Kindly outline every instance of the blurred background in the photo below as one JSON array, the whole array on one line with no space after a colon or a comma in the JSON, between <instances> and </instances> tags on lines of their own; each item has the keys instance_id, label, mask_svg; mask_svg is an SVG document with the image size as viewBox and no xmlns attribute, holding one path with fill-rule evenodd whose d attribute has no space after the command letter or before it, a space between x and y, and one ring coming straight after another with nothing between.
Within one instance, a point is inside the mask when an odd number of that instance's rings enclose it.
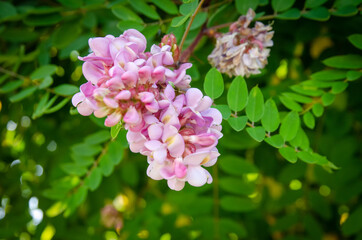
<instances>
[{"instance_id":1,"label":"blurred background","mask_svg":"<svg viewBox=\"0 0 362 240\"><path fill-rule=\"evenodd\" d=\"M354 69L347 77L348 85L333 90L329 84L311 85L311 91L329 91L334 95L310 115L303 125L310 148L324 156L340 169L334 171L299 160L293 164L282 158L277 149L264 142L254 141L245 131L235 132L225 119L223 126L224 137L219 142L220 157L217 164L209 170L214 179L212 184L198 188L187 186L179 193L168 189L166 181L154 181L146 176L146 157L129 152L124 129L120 131L115 141L111 141L110 129L104 126L102 119L80 116L70 102L72 96L86 80L82 75L82 62L76 57L88 55L88 38L110 34L118 36L126 29L134 28L142 32L148 40L148 49L154 43L158 44L164 34L173 32L180 41L191 15L199 1L143 0L118 0L114 1L96 0L59 0L17 1L0 1L0 239L68 239L161 239L285 239L289 240L310 239L336 240L341 239L362 239L362 205L361 124L362 118L361 77L361 58L356 58L354 67L341 67ZM191 44L199 32L203 29L235 21L251 7L266 23L271 23L275 32L268 64L261 74L246 79L249 89L258 84L267 100L271 96L278 104L281 114L305 105L301 102L294 105L279 96L309 79L311 74L326 68L322 60L338 55L361 54L361 46L350 40L349 36L362 33L361 0L309 0L305 1L275 0L213 0L206 2L191 27L184 49ZM206 73L211 67L206 59L215 45L215 39L204 36L189 59L193 66L188 72L192 77L192 86L202 89ZM226 94L215 101L217 105L226 105ZM229 87L232 79L224 75L225 89Z\"/></svg>"}]
</instances>

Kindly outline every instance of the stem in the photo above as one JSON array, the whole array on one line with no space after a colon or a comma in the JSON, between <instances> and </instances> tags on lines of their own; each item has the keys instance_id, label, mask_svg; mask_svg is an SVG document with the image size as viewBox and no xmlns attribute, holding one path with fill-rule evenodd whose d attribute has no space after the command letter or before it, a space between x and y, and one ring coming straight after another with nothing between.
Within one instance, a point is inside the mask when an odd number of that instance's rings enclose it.
<instances>
[{"instance_id":1,"label":"stem","mask_svg":"<svg viewBox=\"0 0 362 240\"><path fill-rule=\"evenodd\" d=\"M255 21L269 20L274 19L276 16L276 14L272 14L274 15L268 15L262 16L254 20L257 20Z\"/></svg>"},{"instance_id":2,"label":"stem","mask_svg":"<svg viewBox=\"0 0 362 240\"><path fill-rule=\"evenodd\" d=\"M11 71L4 68L0 67L0 72L2 72L13 77L19 78L23 80L27 79L26 78L26 77L17 73Z\"/></svg>"},{"instance_id":3,"label":"stem","mask_svg":"<svg viewBox=\"0 0 362 240\"><path fill-rule=\"evenodd\" d=\"M226 23L214 26L207 29L207 31L212 32L210 31L215 31L215 30L228 27L233 23L235 22L229 22L227 23ZM274 15L268 15L262 16L256 19L253 20L258 21L274 19L276 15L272 14Z\"/></svg>"},{"instance_id":4,"label":"stem","mask_svg":"<svg viewBox=\"0 0 362 240\"><path fill-rule=\"evenodd\" d=\"M205 0L201 0L195 11L192 15L190 19L190 21L185 31L180 44L179 47L180 53L182 50L182 48L187 36L189 31L190 31L191 26L197 14L201 8L201 7Z\"/></svg>"},{"instance_id":5,"label":"stem","mask_svg":"<svg viewBox=\"0 0 362 240\"><path fill-rule=\"evenodd\" d=\"M218 169L215 165L213 168L213 176L214 180L213 187L214 208L214 238L215 240L219 240L220 238L219 218L219 192L218 173Z\"/></svg>"},{"instance_id":6,"label":"stem","mask_svg":"<svg viewBox=\"0 0 362 240\"><path fill-rule=\"evenodd\" d=\"M202 38L205 33L204 32L204 31L206 24L204 24L201 29L201 30L194 40L188 47L185 51L183 51L180 57L179 63L180 62L186 62L190 56L194 49Z\"/></svg>"}]
</instances>

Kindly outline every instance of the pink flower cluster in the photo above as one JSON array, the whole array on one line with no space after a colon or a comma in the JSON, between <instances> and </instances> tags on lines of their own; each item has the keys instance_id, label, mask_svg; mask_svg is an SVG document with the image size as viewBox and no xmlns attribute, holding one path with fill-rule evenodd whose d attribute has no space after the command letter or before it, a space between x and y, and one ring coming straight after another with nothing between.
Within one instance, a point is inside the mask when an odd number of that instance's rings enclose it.
<instances>
[{"instance_id":1,"label":"pink flower cluster","mask_svg":"<svg viewBox=\"0 0 362 240\"><path fill-rule=\"evenodd\" d=\"M125 31L120 37L107 36L103 38L93 38L89 40L89 45L92 51L89 55L80 59L84 61L83 68L83 73L88 82L79 87L81 91L73 96L72 102L77 108L79 113L86 116L93 114L100 118L106 117L105 125L111 127L122 121L128 131L127 138L131 151L147 156L149 166L147 170L147 175L156 180L166 179L170 188L176 190L181 190L187 181L192 186L201 186L212 181L212 177L202 166L212 166L216 161L219 154L216 147L218 139L222 137L221 126L222 117L219 111L211 107L212 101L208 96L204 96L200 90L189 86L191 79L186 70L191 67L191 63L185 63L176 68L170 45L152 46L150 52L145 52L146 46L146 39L141 33L133 29Z\"/></svg>"}]
</instances>

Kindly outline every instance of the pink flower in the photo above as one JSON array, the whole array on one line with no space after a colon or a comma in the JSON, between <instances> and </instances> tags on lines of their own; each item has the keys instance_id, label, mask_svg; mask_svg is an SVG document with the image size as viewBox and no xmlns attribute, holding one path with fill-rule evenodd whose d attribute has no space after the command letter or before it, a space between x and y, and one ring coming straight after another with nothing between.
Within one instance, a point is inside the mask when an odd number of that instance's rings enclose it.
<instances>
[{"instance_id":1,"label":"pink flower","mask_svg":"<svg viewBox=\"0 0 362 240\"><path fill-rule=\"evenodd\" d=\"M103 38L93 38L89 40L89 45L92 51L89 55L79 59L84 61L83 68L83 73L88 82L80 87L80 92L74 95L72 101L81 115L89 115L93 113L97 117L101 118L105 117L105 125L110 127L122 122L127 130L127 139L131 151L145 155L149 164L146 175L156 180L166 179L170 189L181 190L187 181L192 186L201 186L212 181L211 175L203 167L214 165L219 155L216 146L221 135L221 115L218 110L211 108L212 100L197 89L189 86L191 79L186 73L187 69L191 67L191 63L184 63L178 68L174 68L175 56L172 55L178 51L175 39L171 36L170 45L164 43L160 46L153 45L150 52L145 52L146 40L142 34L135 29L126 30L120 37L107 36Z\"/></svg>"},{"instance_id":2,"label":"pink flower","mask_svg":"<svg viewBox=\"0 0 362 240\"><path fill-rule=\"evenodd\" d=\"M81 92L78 93L73 96L72 101L73 106L77 107L78 110L81 115L87 116L92 114L94 110L94 99L92 95L95 88L90 81L80 86L80 88Z\"/></svg>"}]
</instances>

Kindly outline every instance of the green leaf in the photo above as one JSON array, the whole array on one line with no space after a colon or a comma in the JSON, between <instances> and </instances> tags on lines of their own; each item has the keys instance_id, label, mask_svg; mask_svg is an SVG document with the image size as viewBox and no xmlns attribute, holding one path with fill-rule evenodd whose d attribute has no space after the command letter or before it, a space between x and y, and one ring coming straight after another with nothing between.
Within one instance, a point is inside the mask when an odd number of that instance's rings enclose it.
<instances>
[{"instance_id":1,"label":"green leaf","mask_svg":"<svg viewBox=\"0 0 362 240\"><path fill-rule=\"evenodd\" d=\"M40 67L33 72L31 73L30 78L33 80L38 79L42 79L49 76L53 75L56 71L57 67L56 65L45 65Z\"/></svg>"},{"instance_id":2,"label":"green leaf","mask_svg":"<svg viewBox=\"0 0 362 240\"><path fill-rule=\"evenodd\" d=\"M306 126L311 129L314 129L315 125L315 121L314 117L311 112L308 112L303 115L303 120Z\"/></svg>"},{"instance_id":3,"label":"green leaf","mask_svg":"<svg viewBox=\"0 0 362 240\"><path fill-rule=\"evenodd\" d=\"M290 87L292 90L298 93L303 94L308 96L312 96L316 97L317 96L321 96L324 92L324 91L317 88L313 86L301 85L294 85Z\"/></svg>"},{"instance_id":4,"label":"green leaf","mask_svg":"<svg viewBox=\"0 0 362 240\"><path fill-rule=\"evenodd\" d=\"M160 30L159 26L157 25L149 25L147 26L141 31L145 37L145 38L149 40L150 39L154 37Z\"/></svg>"},{"instance_id":5,"label":"green leaf","mask_svg":"<svg viewBox=\"0 0 362 240\"><path fill-rule=\"evenodd\" d=\"M296 0L272 0L271 2L273 10L276 12L281 12L286 10L292 7L295 1Z\"/></svg>"},{"instance_id":6,"label":"green leaf","mask_svg":"<svg viewBox=\"0 0 362 240\"><path fill-rule=\"evenodd\" d=\"M348 39L354 46L362 50L362 34L353 34L349 36Z\"/></svg>"},{"instance_id":7,"label":"green leaf","mask_svg":"<svg viewBox=\"0 0 362 240\"><path fill-rule=\"evenodd\" d=\"M193 14L196 9L198 5L198 1L193 1L191 2L182 4L180 7L180 13L185 16L189 14Z\"/></svg>"},{"instance_id":8,"label":"green leaf","mask_svg":"<svg viewBox=\"0 0 362 240\"><path fill-rule=\"evenodd\" d=\"M45 77L43 80L42 78L41 82L39 86L39 89L45 89L52 85L53 83L53 78L50 76Z\"/></svg>"},{"instance_id":9,"label":"green leaf","mask_svg":"<svg viewBox=\"0 0 362 240\"><path fill-rule=\"evenodd\" d=\"M262 117L264 113L264 99L263 95L258 86L254 86L256 87L253 87L251 91L250 90L248 105L247 103L246 110L246 114L249 119L253 122L255 122L259 121Z\"/></svg>"},{"instance_id":10,"label":"green leaf","mask_svg":"<svg viewBox=\"0 0 362 240\"><path fill-rule=\"evenodd\" d=\"M90 144L100 144L105 142L109 140L110 138L109 132L106 130L102 130L100 131L99 131L90 135L89 135L84 139L85 143Z\"/></svg>"},{"instance_id":11,"label":"green leaf","mask_svg":"<svg viewBox=\"0 0 362 240\"><path fill-rule=\"evenodd\" d=\"M305 151L301 151L297 153L298 158L307 163L314 164L312 163L316 163L316 159L314 157L312 153Z\"/></svg>"},{"instance_id":12,"label":"green leaf","mask_svg":"<svg viewBox=\"0 0 362 240\"><path fill-rule=\"evenodd\" d=\"M61 164L61 168L65 173L78 176L81 176L87 173L87 168L85 166L81 166L75 163L63 163L65 164Z\"/></svg>"},{"instance_id":13,"label":"green leaf","mask_svg":"<svg viewBox=\"0 0 362 240\"><path fill-rule=\"evenodd\" d=\"M348 71L347 74L347 80L349 81L353 81L357 80L362 76L362 72L356 71Z\"/></svg>"},{"instance_id":14,"label":"green leaf","mask_svg":"<svg viewBox=\"0 0 362 240\"><path fill-rule=\"evenodd\" d=\"M225 155L227 156L222 156L220 162L220 168L226 173L237 176L243 176L243 174L252 173L258 173L258 168L257 170L256 166L242 158L237 156L231 155Z\"/></svg>"},{"instance_id":15,"label":"green leaf","mask_svg":"<svg viewBox=\"0 0 362 240\"><path fill-rule=\"evenodd\" d=\"M112 173L114 168L114 164L111 159L109 155L107 154L106 154L102 156L99 163L99 166L104 176L108 176Z\"/></svg>"},{"instance_id":16,"label":"green leaf","mask_svg":"<svg viewBox=\"0 0 362 240\"><path fill-rule=\"evenodd\" d=\"M204 24L207 19L208 15L206 12L199 12L194 19L192 24L190 28L190 30L194 30L200 27Z\"/></svg>"},{"instance_id":17,"label":"green leaf","mask_svg":"<svg viewBox=\"0 0 362 240\"><path fill-rule=\"evenodd\" d=\"M140 23L143 23L143 20L138 15L128 8L127 8L120 4L119 4L112 6L112 13L118 18L125 21L132 21Z\"/></svg>"},{"instance_id":18,"label":"green leaf","mask_svg":"<svg viewBox=\"0 0 362 240\"><path fill-rule=\"evenodd\" d=\"M362 68L362 56L360 55L355 55L349 54L351 55L346 55L336 56L328 58L323 61L324 64L330 67L342 68L343 69L357 69Z\"/></svg>"},{"instance_id":19,"label":"green leaf","mask_svg":"<svg viewBox=\"0 0 362 240\"><path fill-rule=\"evenodd\" d=\"M92 191L96 190L99 186L101 182L102 178L102 173L100 169L99 168L95 168L85 179L85 183L88 188Z\"/></svg>"},{"instance_id":20,"label":"green leaf","mask_svg":"<svg viewBox=\"0 0 362 240\"><path fill-rule=\"evenodd\" d=\"M66 198L67 194L69 191L69 190L62 188L51 188L44 190L42 193L43 196L49 199L54 200L61 200L65 198Z\"/></svg>"},{"instance_id":21,"label":"green leaf","mask_svg":"<svg viewBox=\"0 0 362 240\"><path fill-rule=\"evenodd\" d=\"M110 143L108 149L108 154L110 159L113 163L115 165L120 163L123 158L124 147L123 146L121 142L122 141L117 140Z\"/></svg>"},{"instance_id":22,"label":"green leaf","mask_svg":"<svg viewBox=\"0 0 362 240\"><path fill-rule=\"evenodd\" d=\"M328 106L332 104L335 98L335 95L331 93L325 93L324 95L323 93L321 100L322 98L322 102L324 106Z\"/></svg>"},{"instance_id":23,"label":"green leaf","mask_svg":"<svg viewBox=\"0 0 362 240\"><path fill-rule=\"evenodd\" d=\"M249 9L250 8L254 10L255 10L259 3L259 0L252 1L246 0L236 0L235 3L237 11L242 15L246 15Z\"/></svg>"},{"instance_id":24,"label":"green leaf","mask_svg":"<svg viewBox=\"0 0 362 240\"><path fill-rule=\"evenodd\" d=\"M64 48L78 38L81 32L81 25L74 22L70 22L62 25L58 28L56 29L52 35L52 42L53 46L54 46L61 49Z\"/></svg>"},{"instance_id":25,"label":"green leaf","mask_svg":"<svg viewBox=\"0 0 362 240\"><path fill-rule=\"evenodd\" d=\"M79 92L79 88L73 85L69 84L63 84L58 86L53 89L56 94L64 96L71 96L78 92Z\"/></svg>"},{"instance_id":26,"label":"green leaf","mask_svg":"<svg viewBox=\"0 0 362 240\"><path fill-rule=\"evenodd\" d=\"M286 92L282 94L284 96L297 102L304 103L311 103L313 100L309 97L304 96L299 94L288 92Z\"/></svg>"},{"instance_id":27,"label":"green leaf","mask_svg":"<svg viewBox=\"0 0 362 240\"><path fill-rule=\"evenodd\" d=\"M122 128L122 124L120 123L117 124L111 127L111 135L112 139L118 138L117 137L119 133Z\"/></svg>"},{"instance_id":28,"label":"green leaf","mask_svg":"<svg viewBox=\"0 0 362 240\"><path fill-rule=\"evenodd\" d=\"M227 118L228 120L231 114L231 111L228 105L215 105L211 107L218 109L222 115L223 119L227 120Z\"/></svg>"},{"instance_id":29,"label":"green leaf","mask_svg":"<svg viewBox=\"0 0 362 240\"><path fill-rule=\"evenodd\" d=\"M360 232L362 228L362 220L361 222L362 216L362 205L360 204L357 209L354 210L343 224L342 227L342 231L345 236L349 236L356 233Z\"/></svg>"},{"instance_id":30,"label":"green leaf","mask_svg":"<svg viewBox=\"0 0 362 240\"><path fill-rule=\"evenodd\" d=\"M336 94L338 94L342 92L348 87L348 83L346 82L337 82L333 84L331 91L331 93Z\"/></svg>"},{"instance_id":31,"label":"green leaf","mask_svg":"<svg viewBox=\"0 0 362 240\"><path fill-rule=\"evenodd\" d=\"M47 216L51 218L57 216L63 212L66 209L67 205L63 202L59 201L55 203L51 206L51 207L47 209L46 214Z\"/></svg>"},{"instance_id":32,"label":"green leaf","mask_svg":"<svg viewBox=\"0 0 362 240\"><path fill-rule=\"evenodd\" d=\"M245 116L240 116L242 117L238 117L234 118L234 117L228 119L228 121L230 125L234 130L239 132L240 131L244 129L246 125L248 118Z\"/></svg>"},{"instance_id":33,"label":"green leaf","mask_svg":"<svg viewBox=\"0 0 362 240\"><path fill-rule=\"evenodd\" d=\"M45 113L48 114L55 112L59 110L64 106L70 101L70 98L65 98L56 105L51 108L45 110Z\"/></svg>"},{"instance_id":34,"label":"green leaf","mask_svg":"<svg viewBox=\"0 0 362 240\"><path fill-rule=\"evenodd\" d=\"M244 239L246 238L248 234L246 228L238 221L230 219L225 218L221 218L219 222L220 228L221 236L227 236L229 233L231 236L231 233L235 234L237 234L233 236L238 236L239 238ZM206 225L209 226L210 226L210 224ZM212 237L208 238L211 239L211 238Z\"/></svg>"},{"instance_id":35,"label":"green leaf","mask_svg":"<svg viewBox=\"0 0 362 240\"><path fill-rule=\"evenodd\" d=\"M77 207L83 203L86 199L88 191L85 185L84 185L80 187L79 188L75 194L73 195L68 199L67 198L67 203L68 207L64 213L64 217L67 217L71 215Z\"/></svg>"},{"instance_id":36,"label":"green leaf","mask_svg":"<svg viewBox=\"0 0 362 240\"><path fill-rule=\"evenodd\" d=\"M246 130L251 137L258 142L260 142L264 140L265 136L265 130L262 126L258 126L258 127L251 128L251 127L246 129Z\"/></svg>"},{"instance_id":37,"label":"green leaf","mask_svg":"<svg viewBox=\"0 0 362 240\"><path fill-rule=\"evenodd\" d=\"M56 0L59 2L64 6L70 8L80 8L83 4L83 0Z\"/></svg>"},{"instance_id":38,"label":"green leaf","mask_svg":"<svg viewBox=\"0 0 362 240\"><path fill-rule=\"evenodd\" d=\"M309 11L308 11L302 15L303 17L314 20L321 21L327 21L329 19L330 15L329 10L324 7L316 7L318 8L314 8Z\"/></svg>"},{"instance_id":39,"label":"green leaf","mask_svg":"<svg viewBox=\"0 0 362 240\"><path fill-rule=\"evenodd\" d=\"M227 211L236 212L249 212L257 208L256 204L250 199L249 198L245 198L230 196L225 196L220 199L220 204L221 208Z\"/></svg>"},{"instance_id":40,"label":"green leaf","mask_svg":"<svg viewBox=\"0 0 362 240\"><path fill-rule=\"evenodd\" d=\"M204 83L204 88L205 92L210 98L215 99L221 96L224 90L224 83L223 78L220 72L215 68L211 68L206 75Z\"/></svg>"},{"instance_id":41,"label":"green leaf","mask_svg":"<svg viewBox=\"0 0 362 240\"><path fill-rule=\"evenodd\" d=\"M178 27L185 23L191 15L191 13L188 14L184 16L179 16L172 19L171 26L174 27Z\"/></svg>"},{"instance_id":42,"label":"green leaf","mask_svg":"<svg viewBox=\"0 0 362 240\"><path fill-rule=\"evenodd\" d=\"M32 30L28 28L8 28L3 31L2 30L1 38L8 41L13 42L23 43L27 42L31 42L37 40L39 37L39 33Z\"/></svg>"},{"instance_id":43,"label":"green leaf","mask_svg":"<svg viewBox=\"0 0 362 240\"><path fill-rule=\"evenodd\" d=\"M46 110L46 105L48 101L49 97L49 92L46 92L42 97L39 102L34 112L33 113L32 118L35 119L43 115L45 110Z\"/></svg>"},{"instance_id":44,"label":"green leaf","mask_svg":"<svg viewBox=\"0 0 362 240\"><path fill-rule=\"evenodd\" d=\"M301 104L299 104L292 99L288 97L284 96L279 96L279 98L283 105L287 108L291 110L299 112L303 110L303 108L299 105Z\"/></svg>"},{"instance_id":45,"label":"green leaf","mask_svg":"<svg viewBox=\"0 0 362 240\"><path fill-rule=\"evenodd\" d=\"M276 105L274 101L275 100L269 99L265 102L264 114L261 120L262 125L266 131L271 132L275 131L278 127L280 123L279 113Z\"/></svg>"},{"instance_id":46,"label":"green leaf","mask_svg":"<svg viewBox=\"0 0 362 240\"><path fill-rule=\"evenodd\" d=\"M122 179L124 182L125 183L131 185L131 186L136 187L136 186L139 181L139 172L136 165L131 162L127 162L123 164L122 165L120 174Z\"/></svg>"},{"instance_id":47,"label":"green leaf","mask_svg":"<svg viewBox=\"0 0 362 240\"><path fill-rule=\"evenodd\" d=\"M298 113L296 111L292 111L285 116L281 124L280 130L280 134L284 139L286 141L292 140L295 137L300 126L300 121Z\"/></svg>"},{"instance_id":48,"label":"green leaf","mask_svg":"<svg viewBox=\"0 0 362 240\"><path fill-rule=\"evenodd\" d=\"M45 107L46 111L45 109L46 112L48 108L53 105L58 98L58 96L53 96L47 103Z\"/></svg>"},{"instance_id":49,"label":"green leaf","mask_svg":"<svg viewBox=\"0 0 362 240\"><path fill-rule=\"evenodd\" d=\"M14 95L9 98L10 102L17 102L33 94L37 89L37 87L34 86L24 89L18 93Z\"/></svg>"},{"instance_id":50,"label":"green leaf","mask_svg":"<svg viewBox=\"0 0 362 240\"><path fill-rule=\"evenodd\" d=\"M293 148L289 147L284 147L279 149L279 152L283 157L284 158L289 161L289 162L294 163L297 161L297 154L295 150Z\"/></svg>"},{"instance_id":51,"label":"green leaf","mask_svg":"<svg viewBox=\"0 0 362 240\"><path fill-rule=\"evenodd\" d=\"M305 4L305 8L314 8L319 6L325 3L328 0L306 0Z\"/></svg>"},{"instance_id":52,"label":"green leaf","mask_svg":"<svg viewBox=\"0 0 362 240\"><path fill-rule=\"evenodd\" d=\"M135 21L131 21L127 20L129 21L120 21L117 25L117 26L121 31L125 31L129 29L135 29L139 31L141 31L146 27L143 24Z\"/></svg>"},{"instance_id":53,"label":"green leaf","mask_svg":"<svg viewBox=\"0 0 362 240\"><path fill-rule=\"evenodd\" d=\"M14 81L10 81L3 85L0 89L0 93L6 93L11 92L15 90L21 86L24 82L24 80L16 80Z\"/></svg>"},{"instance_id":54,"label":"green leaf","mask_svg":"<svg viewBox=\"0 0 362 240\"><path fill-rule=\"evenodd\" d=\"M42 26L49 26L54 25L61 21L62 20L62 16L58 13L52 13L50 14L39 14L27 15L24 20L24 23L29 26L33 26L37 27Z\"/></svg>"},{"instance_id":55,"label":"green leaf","mask_svg":"<svg viewBox=\"0 0 362 240\"><path fill-rule=\"evenodd\" d=\"M274 135L266 138L263 140L272 146L276 148L280 148L284 146L284 141L283 137L279 134Z\"/></svg>"},{"instance_id":56,"label":"green leaf","mask_svg":"<svg viewBox=\"0 0 362 240\"><path fill-rule=\"evenodd\" d=\"M16 15L17 13L16 9L11 3L5 2L1 1L3 2L0 2L0 20L8 18Z\"/></svg>"},{"instance_id":57,"label":"green leaf","mask_svg":"<svg viewBox=\"0 0 362 240\"><path fill-rule=\"evenodd\" d=\"M177 7L173 1L169 0L151 0L155 5L167 13L175 15L179 12L178 11Z\"/></svg>"},{"instance_id":58,"label":"green leaf","mask_svg":"<svg viewBox=\"0 0 362 240\"><path fill-rule=\"evenodd\" d=\"M248 91L246 83L243 77L239 76L237 76L232 82L228 91L227 96L227 102L231 110L236 111L241 111L246 105L248 101Z\"/></svg>"},{"instance_id":59,"label":"green leaf","mask_svg":"<svg viewBox=\"0 0 362 240\"><path fill-rule=\"evenodd\" d=\"M324 234L323 228L322 228L320 223L311 215L313 214L307 214L304 218L303 220L303 224L305 228L306 231L311 238L312 239L323 239L323 232Z\"/></svg>"},{"instance_id":60,"label":"green leaf","mask_svg":"<svg viewBox=\"0 0 362 240\"><path fill-rule=\"evenodd\" d=\"M346 72L341 70L325 70L321 71L314 73L310 76L312 80L325 81L332 81L336 80L343 79L346 77Z\"/></svg>"},{"instance_id":61,"label":"green leaf","mask_svg":"<svg viewBox=\"0 0 362 240\"><path fill-rule=\"evenodd\" d=\"M252 194L254 191L255 187L249 183L246 182L239 178L233 177L224 177L219 179L220 188L227 192L235 194L243 195L247 195L245 196Z\"/></svg>"},{"instance_id":62,"label":"green leaf","mask_svg":"<svg viewBox=\"0 0 362 240\"><path fill-rule=\"evenodd\" d=\"M275 18L279 19L288 20L296 20L300 18L301 17L301 13L299 9L293 8L289 10L280 14L278 14Z\"/></svg>"},{"instance_id":63,"label":"green leaf","mask_svg":"<svg viewBox=\"0 0 362 240\"><path fill-rule=\"evenodd\" d=\"M356 6L348 5L349 6L345 6L337 8L337 10L331 12L332 14L332 15L344 17L356 15L358 12L358 8Z\"/></svg>"},{"instance_id":64,"label":"green leaf","mask_svg":"<svg viewBox=\"0 0 362 240\"><path fill-rule=\"evenodd\" d=\"M293 139L289 141L292 146L296 148L300 148L304 150L308 150L309 148L309 140L303 129L300 127L298 130L297 135Z\"/></svg>"},{"instance_id":65,"label":"green leaf","mask_svg":"<svg viewBox=\"0 0 362 240\"><path fill-rule=\"evenodd\" d=\"M77 154L73 152L72 154L71 152L71 157L77 165L82 166L87 166L87 167L91 165L92 164L94 164L94 157L90 156L83 156L77 155Z\"/></svg>"},{"instance_id":66,"label":"green leaf","mask_svg":"<svg viewBox=\"0 0 362 240\"><path fill-rule=\"evenodd\" d=\"M80 143L72 146L71 149L75 154L82 156L92 156L96 155L102 151L102 147L101 147L98 145L93 145L86 143Z\"/></svg>"},{"instance_id":67,"label":"green leaf","mask_svg":"<svg viewBox=\"0 0 362 240\"><path fill-rule=\"evenodd\" d=\"M155 9L154 9L150 6L143 0L130 0L128 1L135 11L139 12L139 13L144 15L150 18L155 20L160 19L160 17Z\"/></svg>"},{"instance_id":68,"label":"green leaf","mask_svg":"<svg viewBox=\"0 0 362 240\"><path fill-rule=\"evenodd\" d=\"M332 87L332 86L334 82L332 81L322 81L310 80L306 80L308 81L303 81L301 84L305 86L312 86L318 88L328 88Z\"/></svg>"},{"instance_id":69,"label":"green leaf","mask_svg":"<svg viewBox=\"0 0 362 240\"><path fill-rule=\"evenodd\" d=\"M312 110L313 114L317 117L323 116L322 115L324 111L324 108L323 107L320 103L317 103L313 105Z\"/></svg>"}]
</instances>

